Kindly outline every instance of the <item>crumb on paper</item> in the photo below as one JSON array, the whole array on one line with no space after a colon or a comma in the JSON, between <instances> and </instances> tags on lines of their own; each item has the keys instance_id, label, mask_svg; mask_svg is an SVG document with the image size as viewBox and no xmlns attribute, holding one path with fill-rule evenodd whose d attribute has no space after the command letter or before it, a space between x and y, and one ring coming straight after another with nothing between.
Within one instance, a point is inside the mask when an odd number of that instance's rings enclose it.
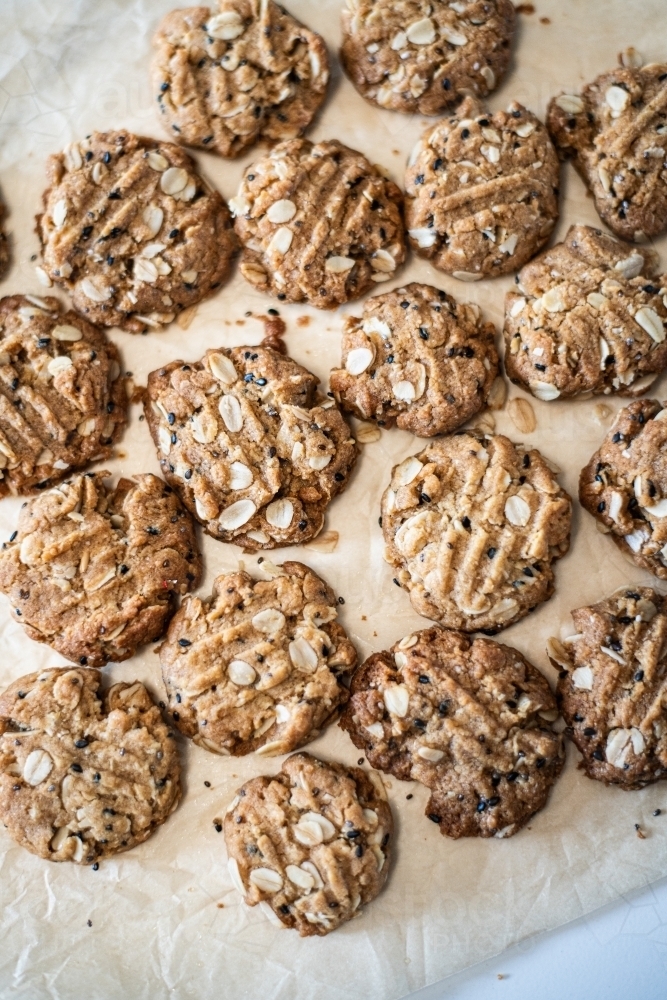
<instances>
[{"instance_id":1,"label":"crumb on paper","mask_svg":"<svg viewBox=\"0 0 667 1000\"><path fill-rule=\"evenodd\" d=\"M302 315L298 317L297 316L296 325L300 327L307 327L310 323L311 317L307 315Z\"/></svg>"},{"instance_id":2,"label":"crumb on paper","mask_svg":"<svg viewBox=\"0 0 667 1000\"><path fill-rule=\"evenodd\" d=\"M238 326L244 326L245 324L245 319L237 319L234 323Z\"/></svg>"},{"instance_id":3,"label":"crumb on paper","mask_svg":"<svg viewBox=\"0 0 667 1000\"><path fill-rule=\"evenodd\" d=\"M516 6L516 12L520 14L531 14L535 13L535 6L531 3L523 3Z\"/></svg>"},{"instance_id":4,"label":"crumb on paper","mask_svg":"<svg viewBox=\"0 0 667 1000\"><path fill-rule=\"evenodd\" d=\"M634 824L635 828L637 837L642 840L646 839L646 835L639 823Z\"/></svg>"},{"instance_id":5,"label":"crumb on paper","mask_svg":"<svg viewBox=\"0 0 667 1000\"><path fill-rule=\"evenodd\" d=\"M361 618L362 621L366 621L367 620L367 616L366 615L362 615Z\"/></svg>"},{"instance_id":6,"label":"crumb on paper","mask_svg":"<svg viewBox=\"0 0 667 1000\"><path fill-rule=\"evenodd\" d=\"M147 386L133 386L130 397L130 402L134 404L143 404L147 398Z\"/></svg>"},{"instance_id":7,"label":"crumb on paper","mask_svg":"<svg viewBox=\"0 0 667 1000\"><path fill-rule=\"evenodd\" d=\"M547 25L551 24L551 19L548 17L542 17L539 19L541 24Z\"/></svg>"},{"instance_id":8,"label":"crumb on paper","mask_svg":"<svg viewBox=\"0 0 667 1000\"><path fill-rule=\"evenodd\" d=\"M270 348L283 355L287 355L287 348L283 339L286 331L286 325L283 319L278 315L260 315L255 317L263 322L265 329L265 334L260 346ZM276 310L269 310L270 313Z\"/></svg>"},{"instance_id":9,"label":"crumb on paper","mask_svg":"<svg viewBox=\"0 0 667 1000\"><path fill-rule=\"evenodd\" d=\"M115 449L114 454L114 458L121 459L126 459L127 457L127 453L123 450L119 449Z\"/></svg>"}]
</instances>

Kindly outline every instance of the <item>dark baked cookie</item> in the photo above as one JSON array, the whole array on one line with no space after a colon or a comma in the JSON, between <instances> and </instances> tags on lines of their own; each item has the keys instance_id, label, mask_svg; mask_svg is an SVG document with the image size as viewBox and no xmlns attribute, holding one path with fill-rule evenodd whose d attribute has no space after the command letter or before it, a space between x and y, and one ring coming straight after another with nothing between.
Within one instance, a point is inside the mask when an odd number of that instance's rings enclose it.
<instances>
[{"instance_id":1,"label":"dark baked cookie","mask_svg":"<svg viewBox=\"0 0 667 1000\"><path fill-rule=\"evenodd\" d=\"M358 451L348 427L332 400L317 401L317 378L296 362L273 349L261 346L211 350L197 363L174 362L149 374L145 415L156 446L165 478L178 492L186 506L212 536L254 550L308 542L322 529L327 504L345 488Z\"/></svg>"},{"instance_id":2,"label":"dark baked cookie","mask_svg":"<svg viewBox=\"0 0 667 1000\"><path fill-rule=\"evenodd\" d=\"M314 144L301 138L279 144L245 171L238 195L229 202L236 219L235 227L244 249L240 271L254 287L290 302L307 302L320 308L332 308L360 296L376 282L389 279L405 258L405 238L401 214L402 196L399 189L361 154L334 140Z\"/></svg>"},{"instance_id":3,"label":"dark baked cookie","mask_svg":"<svg viewBox=\"0 0 667 1000\"><path fill-rule=\"evenodd\" d=\"M342 344L342 368L331 371L330 384L335 398L345 409L366 420L374 420L385 427L395 425L424 438L453 431L483 408L498 370L498 358L494 342L495 330L493 324L481 321L479 306L459 303L442 291L426 284L412 284L366 300L362 318L348 317L345 323Z\"/></svg>"},{"instance_id":4,"label":"dark baked cookie","mask_svg":"<svg viewBox=\"0 0 667 1000\"><path fill-rule=\"evenodd\" d=\"M0 553L0 590L10 601L16 621L22 624L31 639L46 643L71 660L94 667L129 658L139 646L161 637L175 609L175 599L198 584L202 566L192 520L170 487L153 474L139 474L133 480L121 478L114 489L104 484L108 471L81 474L23 504L16 529Z\"/></svg>"},{"instance_id":5,"label":"dark baked cookie","mask_svg":"<svg viewBox=\"0 0 667 1000\"><path fill-rule=\"evenodd\" d=\"M242 785L223 822L232 880L248 905L267 904L273 919L298 930L301 936L325 935L353 917L359 908L378 896L388 874L394 821L378 775L375 782L361 769L319 760L306 753L289 756L276 776L254 778Z\"/></svg>"},{"instance_id":6,"label":"dark baked cookie","mask_svg":"<svg viewBox=\"0 0 667 1000\"><path fill-rule=\"evenodd\" d=\"M221 0L219 13L203 6L172 11L163 19L154 40L156 51L152 67L153 84L163 121L178 143L217 152L224 157L237 157L259 140L286 140L300 135L309 125L325 97L329 75L328 55L324 41L271 0Z\"/></svg>"},{"instance_id":7,"label":"dark baked cookie","mask_svg":"<svg viewBox=\"0 0 667 1000\"><path fill-rule=\"evenodd\" d=\"M104 694L100 691L102 678L98 670L57 668L21 676L0 697L0 819L16 843L44 859L90 864L136 846L146 840L173 812L180 799L180 769L176 744L155 703L141 682L115 684Z\"/></svg>"},{"instance_id":8,"label":"dark baked cookie","mask_svg":"<svg viewBox=\"0 0 667 1000\"><path fill-rule=\"evenodd\" d=\"M206 297L227 275L237 245L226 203L198 174L193 160L179 146L123 132L95 133L48 160L47 170L50 186L44 194L44 212L37 218L46 274L71 292L75 308L91 320L105 326L120 326L131 332L141 332L170 323L179 312Z\"/></svg>"},{"instance_id":9,"label":"dark baked cookie","mask_svg":"<svg viewBox=\"0 0 667 1000\"><path fill-rule=\"evenodd\" d=\"M572 502L539 452L514 444L502 435L486 436L473 432L464 432L430 442L422 452L403 461L393 469L390 485L382 497L382 528L386 544L385 559L396 569L396 582L408 591L415 611L450 628L493 633L519 620L554 593L554 562L568 552Z\"/></svg>"}]
</instances>

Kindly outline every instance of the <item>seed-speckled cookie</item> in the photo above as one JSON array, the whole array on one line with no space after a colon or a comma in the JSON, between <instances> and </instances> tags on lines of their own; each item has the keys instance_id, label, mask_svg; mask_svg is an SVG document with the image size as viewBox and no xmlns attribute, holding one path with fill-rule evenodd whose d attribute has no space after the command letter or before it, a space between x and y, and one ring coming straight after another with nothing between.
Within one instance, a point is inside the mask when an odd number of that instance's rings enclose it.
<instances>
[{"instance_id":1,"label":"seed-speckled cookie","mask_svg":"<svg viewBox=\"0 0 667 1000\"><path fill-rule=\"evenodd\" d=\"M559 161L544 125L529 111L514 101L505 112L487 113L477 101L467 97L454 117L441 120L423 135L411 155L406 175L405 221L412 249L442 271L467 282L513 272L527 262L547 242L558 217Z\"/></svg>"},{"instance_id":2,"label":"seed-speckled cookie","mask_svg":"<svg viewBox=\"0 0 667 1000\"><path fill-rule=\"evenodd\" d=\"M667 83L667 64L654 63L642 68L620 67L602 75L583 89L581 95L561 94L550 102L547 121L550 132L562 158L571 158L575 167L592 191L596 208L602 219L616 234L625 239L636 240L657 235L667 227Z\"/></svg>"},{"instance_id":3,"label":"seed-speckled cookie","mask_svg":"<svg viewBox=\"0 0 667 1000\"><path fill-rule=\"evenodd\" d=\"M332 400L317 401L317 378L292 359L271 348L257 347L209 350L201 361L188 365L179 360L149 374L145 412L166 480L176 489L187 507L213 537L254 550L307 542L321 530L327 505L346 485L358 451L349 428Z\"/></svg>"},{"instance_id":4,"label":"seed-speckled cookie","mask_svg":"<svg viewBox=\"0 0 667 1000\"><path fill-rule=\"evenodd\" d=\"M271 571L271 580L253 580L245 571L220 576L214 581L212 599L186 598L171 622L168 635L160 650L163 677L173 718L181 732L214 753L241 755L254 751L266 755L286 754L316 738L349 696L343 681L357 665L356 651L337 621L337 597L321 578L300 562L287 562Z\"/></svg>"},{"instance_id":5,"label":"seed-speckled cookie","mask_svg":"<svg viewBox=\"0 0 667 1000\"><path fill-rule=\"evenodd\" d=\"M176 744L148 692L140 682L115 684L103 694L101 690L102 676L98 670L57 668L21 676L0 695L0 820L17 843L46 860L90 864L136 846L146 840L173 812L180 799L180 769Z\"/></svg>"},{"instance_id":6,"label":"seed-speckled cookie","mask_svg":"<svg viewBox=\"0 0 667 1000\"><path fill-rule=\"evenodd\" d=\"M43 196L44 210L37 220L44 258L44 269L52 280L70 290L75 308L90 320L105 326L120 326L131 332L142 332L171 322L178 313L205 297L226 278L237 244L226 204L218 193L210 189L197 171L193 160L178 146L122 132L94 133L49 159L47 169L50 186Z\"/></svg>"},{"instance_id":7,"label":"seed-speckled cookie","mask_svg":"<svg viewBox=\"0 0 667 1000\"><path fill-rule=\"evenodd\" d=\"M571 226L563 242L551 248L526 265L518 276L517 287L506 295L505 307L505 367L511 380L545 401L586 392L629 395L642 393L667 365L666 331L667 309L660 293L667 279L657 275L658 257L652 250L634 247L588 226Z\"/></svg>"},{"instance_id":8,"label":"seed-speckled cookie","mask_svg":"<svg viewBox=\"0 0 667 1000\"><path fill-rule=\"evenodd\" d=\"M360 94L370 102L384 108L407 113L437 115L458 103L464 95L472 93L485 98L499 83L508 66L516 20L515 8L509 0L472 0L456 3L431 0L348 0L342 12L343 41L340 56L345 71Z\"/></svg>"},{"instance_id":9,"label":"seed-speckled cookie","mask_svg":"<svg viewBox=\"0 0 667 1000\"><path fill-rule=\"evenodd\" d=\"M156 51L152 67L152 81L162 119L177 143L214 151L225 157L237 157L259 140L288 140L301 134L309 125L325 97L329 75L328 55L323 39L270 0L221 0L218 12L203 6L171 11L163 20L153 41Z\"/></svg>"},{"instance_id":10,"label":"seed-speckled cookie","mask_svg":"<svg viewBox=\"0 0 667 1000\"><path fill-rule=\"evenodd\" d=\"M278 775L256 777L242 785L223 822L232 880L248 905L267 905L284 925L297 929L301 936L325 935L353 917L359 909L378 895L387 877L392 846L393 820L379 776L374 779L361 769L316 759L306 752L289 756Z\"/></svg>"},{"instance_id":11,"label":"seed-speckled cookie","mask_svg":"<svg viewBox=\"0 0 667 1000\"><path fill-rule=\"evenodd\" d=\"M575 633L565 644L553 639L549 643L549 656L559 671L557 698L570 735L583 757L580 765L588 777L627 789L637 789L667 776L667 660L664 653L667 636L667 600L653 589L629 587L618 590L611 598L572 611Z\"/></svg>"},{"instance_id":12,"label":"seed-speckled cookie","mask_svg":"<svg viewBox=\"0 0 667 1000\"><path fill-rule=\"evenodd\" d=\"M192 520L171 488L153 474L140 474L131 479L120 479L114 489L104 484L110 473L103 471L78 476L26 502L20 512L17 528L0 552L0 590L10 600L13 618L23 626L31 639L46 643L71 660L94 667L129 658L140 645L161 637L175 609L176 597L197 586L202 568Z\"/></svg>"},{"instance_id":13,"label":"seed-speckled cookie","mask_svg":"<svg viewBox=\"0 0 667 1000\"><path fill-rule=\"evenodd\" d=\"M330 383L334 396L344 409L363 419L376 421L382 426L396 426L423 437L451 432L476 414L484 405L498 370L498 358L494 342L495 326L481 321L479 306L458 303L443 291L424 284L412 284L366 300L362 318L348 317L345 323L342 344L342 367L331 372Z\"/></svg>"},{"instance_id":14,"label":"seed-speckled cookie","mask_svg":"<svg viewBox=\"0 0 667 1000\"><path fill-rule=\"evenodd\" d=\"M117 349L104 333L73 311L65 311L57 298L14 295L0 299L0 496L28 493L51 486L72 471L108 457L125 424L127 399Z\"/></svg>"},{"instance_id":15,"label":"seed-speckled cookie","mask_svg":"<svg viewBox=\"0 0 667 1000\"><path fill-rule=\"evenodd\" d=\"M539 451L514 444L502 435L487 436L469 431L432 441L421 453L410 457L394 467L390 484L382 498L382 527L386 544L385 558L396 571L395 583L406 588L415 611L450 628L493 633L519 620L554 593L554 562L568 552L572 503Z\"/></svg>"},{"instance_id":16,"label":"seed-speckled cookie","mask_svg":"<svg viewBox=\"0 0 667 1000\"><path fill-rule=\"evenodd\" d=\"M244 249L240 271L255 288L291 302L307 302L319 308L332 308L360 296L377 282L389 279L405 258L405 238L401 214L402 196L399 188L361 154L334 140L314 144L301 138L277 144L269 153L246 169L238 194L229 204L236 218L235 227Z\"/></svg>"},{"instance_id":17,"label":"seed-speckled cookie","mask_svg":"<svg viewBox=\"0 0 667 1000\"><path fill-rule=\"evenodd\" d=\"M434 627L404 637L387 651L372 654L353 676L350 699L340 722L358 748L365 752L372 766L404 780L417 780L432 790L425 814L439 825L441 834L456 838L463 836L506 837L516 833L546 802L549 791L562 769L564 761L563 740L551 727L557 716L556 701L544 676L514 648Z\"/></svg>"}]
</instances>

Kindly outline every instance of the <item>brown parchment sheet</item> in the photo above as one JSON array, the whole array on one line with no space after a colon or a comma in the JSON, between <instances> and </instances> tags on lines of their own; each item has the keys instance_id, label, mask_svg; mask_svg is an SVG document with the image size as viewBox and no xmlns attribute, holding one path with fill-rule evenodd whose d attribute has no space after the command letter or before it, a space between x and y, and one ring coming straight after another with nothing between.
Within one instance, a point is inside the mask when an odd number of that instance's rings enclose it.
<instances>
[{"instance_id":1,"label":"brown parchment sheet","mask_svg":"<svg viewBox=\"0 0 667 1000\"><path fill-rule=\"evenodd\" d=\"M42 861L18 847L0 827L0 997L103 1000L207 998L281 1000L392 1000L485 958L528 935L563 924L667 874L667 821L651 816L666 800L664 785L631 793L605 788L578 773L574 748L547 807L520 834L508 840L446 840L422 814L427 796L421 786L390 780L388 792L398 827L392 874L383 893L361 916L326 938L301 939L269 922L259 908L246 909L229 878L223 837L213 827L242 780L279 770L281 758L221 758L181 741L185 793L179 809L145 845L100 865L100 870ZM9 211L13 264L0 293L45 293L35 274L33 216L40 206L46 155L94 129L124 128L164 138L148 76L151 34L174 0L0 0L0 187ZM333 553L308 547L277 551L270 559L303 558L346 599L339 616L363 657L428 624L411 610L407 594L393 585L378 524L379 501L393 464L422 447L410 434L392 429L364 448L350 486L328 511L326 530L340 533ZM543 117L549 97L561 88L576 88L615 64L618 51L632 43L649 62L667 58L664 0L536 0L536 13L521 16L511 73L489 103L494 110L517 98ZM237 275L198 310L187 330L177 324L146 337L111 331L138 386L150 370L173 359L196 360L208 347L258 343L264 333L260 315L276 305L285 320L290 353L324 380L338 360L343 316L360 311L358 302L330 313L274 302L256 292ZM569 609L601 598L622 584L656 582L634 567L575 504L572 549L557 567L557 593L547 604L501 635L554 679L544 651L548 635L570 635ZM334 60L329 98L310 136L340 139L381 163L401 186L406 158L427 121L370 108L342 76L336 58L341 0L287 0L290 11L325 36ZM579 472L607 429L594 420L595 400L547 403L531 400L537 419L536 431L522 438L562 468L561 481L574 497ZM464 285L412 257L397 278L378 287L380 292L412 280L424 280L481 306L484 315L501 327L503 298L512 277ZM55 652L28 639L0 599L0 686L27 672L65 662ZM126 475L160 468L137 405L110 469ZM573 222L599 223L592 201L570 166L563 170L562 214L556 238ZM202 535L205 564L204 595L217 574L243 563L261 576L256 558ZM162 695L158 658L150 646L130 661L106 668L108 678L145 681L158 698ZM251 154L235 163L196 153L203 174L230 199ZM308 748L322 757L354 764L361 754L338 728L332 727ZM12 532L21 499L0 501L0 540ZM496 415L497 429L521 441L505 409ZM653 386L652 395L667 396L667 377ZM667 271L667 239L655 243ZM645 841L636 836L635 822L646 830Z\"/></svg>"}]
</instances>

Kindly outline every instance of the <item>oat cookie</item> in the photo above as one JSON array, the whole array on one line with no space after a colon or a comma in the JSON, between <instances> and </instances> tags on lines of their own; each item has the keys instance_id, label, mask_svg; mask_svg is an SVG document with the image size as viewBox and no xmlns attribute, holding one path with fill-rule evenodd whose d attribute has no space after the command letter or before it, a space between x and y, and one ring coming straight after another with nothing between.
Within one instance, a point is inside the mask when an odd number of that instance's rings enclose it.
<instances>
[{"instance_id":1,"label":"oat cookie","mask_svg":"<svg viewBox=\"0 0 667 1000\"><path fill-rule=\"evenodd\" d=\"M507 0L471 0L457 3L429 0L349 0L342 12L343 40L341 58L345 71L360 94L374 105L401 112L437 115L454 106L468 93L484 98L496 87L505 73L509 62L516 19L514 5Z\"/></svg>"},{"instance_id":2,"label":"oat cookie","mask_svg":"<svg viewBox=\"0 0 667 1000\"><path fill-rule=\"evenodd\" d=\"M452 431L482 409L498 371L498 358L494 342L495 330L493 324L481 321L479 306L458 303L443 291L424 284L412 283L407 286L367 300L362 318L350 317L345 322L342 345L342 367L331 372L330 383L334 396L344 409L363 419L376 421L382 426L397 426L425 438Z\"/></svg>"},{"instance_id":3,"label":"oat cookie","mask_svg":"<svg viewBox=\"0 0 667 1000\"><path fill-rule=\"evenodd\" d=\"M353 676L350 700L339 723L357 746L365 752L372 766L403 780L418 780L432 791L425 814L439 825L442 834L456 838L463 836L506 837L516 833L546 802L549 791L563 768L564 758L563 740L551 727L557 716L556 701L544 676L514 648L491 641L433 627L406 636L388 650L371 655Z\"/></svg>"},{"instance_id":4,"label":"oat cookie","mask_svg":"<svg viewBox=\"0 0 667 1000\"><path fill-rule=\"evenodd\" d=\"M256 288L290 302L308 302L319 308L333 308L365 293L377 282L388 280L405 258L405 235L401 216L402 196L400 190L361 154L334 140L314 144L301 138L281 143L246 170L237 196L229 202L236 219L235 228L243 246L241 273Z\"/></svg>"},{"instance_id":5,"label":"oat cookie","mask_svg":"<svg viewBox=\"0 0 667 1000\"><path fill-rule=\"evenodd\" d=\"M105 485L108 471L81 474L23 504L16 529L0 553L0 591L9 598L15 619L23 625L30 639L46 643L71 660L93 667L127 659L143 644L161 637L175 609L176 598L199 584L201 564L192 520L170 487L153 474L138 474L133 480L121 478L115 488Z\"/></svg>"},{"instance_id":6,"label":"oat cookie","mask_svg":"<svg viewBox=\"0 0 667 1000\"><path fill-rule=\"evenodd\" d=\"M71 291L75 308L93 322L108 326L118 326L135 333L157 328L172 321L179 312L203 299L227 277L236 243L226 202L198 175L194 161L178 146L122 132L96 133L49 158L47 169L50 186L44 195L44 210L36 222L43 248L44 268L51 279Z\"/></svg>"},{"instance_id":7,"label":"oat cookie","mask_svg":"<svg viewBox=\"0 0 667 1000\"><path fill-rule=\"evenodd\" d=\"M126 422L126 396L117 348L101 331L75 312L64 310L57 298L15 295L0 299L0 496L22 494L49 487L74 470L84 467L91 462L108 458Z\"/></svg>"},{"instance_id":8,"label":"oat cookie","mask_svg":"<svg viewBox=\"0 0 667 1000\"><path fill-rule=\"evenodd\" d=\"M220 576L214 582L212 599L187 598L171 622L168 635L160 649L163 677L173 718L182 733L215 753L241 755L254 751L266 755L286 754L316 738L349 696L343 681L357 665L356 651L338 622L336 594L311 570L300 562L287 562L272 570L272 580L255 580L244 571Z\"/></svg>"},{"instance_id":9,"label":"oat cookie","mask_svg":"<svg viewBox=\"0 0 667 1000\"><path fill-rule=\"evenodd\" d=\"M654 251L633 247L588 226L571 226L563 242L551 248L522 268L516 288L505 297L505 367L511 380L545 401L586 392L631 395L643 392L667 365L666 332L667 308L660 293L666 278L654 277L658 262Z\"/></svg>"},{"instance_id":10,"label":"oat cookie","mask_svg":"<svg viewBox=\"0 0 667 1000\"><path fill-rule=\"evenodd\" d=\"M149 374L145 413L166 480L176 489L187 507L213 537L254 550L307 542L321 530L327 505L346 485L358 451L349 429L332 400L317 402L317 378L298 363L271 348L257 347L209 350L200 362L187 365L179 360Z\"/></svg>"},{"instance_id":11,"label":"oat cookie","mask_svg":"<svg viewBox=\"0 0 667 1000\"><path fill-rule=\"evenodd\" d=\"M307 129L324 99L329 77L328 55L323 39L270 0L221 0L218 12L203 6L171 11L163 20L153 41L156 51L152 68L153 84L163 121L178 143L217 152L224 157L236 157L260 139L272 141L295 138Z\"/></svg>"},{"instance_id":12,"label":"oat cookie","mask_svg":"<svg viewBox=\"0 0 667 1000\"><path fill-rule=\"evenodd\" d=\"M433 441L420 453L408 458L393 468L391 482L382 499L382 527L386 545L385 558L396 570L395 582L407 589L415 611L450 628L492 634L522 618L554 593L554 562L568 552L572 503L540 453L499 435L488 436L467 431Z\"/></svg>"},{"instance_id":13,"label":"oat cookie","mask_svg":"<svg viewBox=\"0 0 667 1000\"><path fill-rule=\"evenodd\" d=\"M489 114L477 101L467 97L454 117L441 120L424 133L411 155L406 175L405 219L410 243L417 254L430 260L434 266L466 282L517 271L546 243L558 219L559 162L544 125L529 111L514 101L507 110Z\"/></svg>"},{"instance_id":14,"label":"oat cookie","mask_svg":"<svg viewBox=\"0 0 667 1000\"><path fill-rule=\"evenodd\" d=\"M242 785L223 820L231 878L248 905L267 905L284 925L297 929L301 936L325 935L353 917L359 908L377 897L387 877L392 847L393 819L379 775L374 779L361 769L319 760L306 752L289 756L278 775L256 777Z\"/></svg>"},{"instance_id":15,"label":"oat cookie","mask_svg":"<svg viewBox=\"0 0 667 1000\"><path fill-rule=\"evenodd\" d=\"M593 193L596 208L602 219L618 236L628 240L638 240L657 235L667 227L667 174L664 167L667 156L667 64L653 64L642 68L620 67L602 75L583 89L581 95L561 94L550 102L547 118L548 127L562 159L570 159Z\"/></svg>"},{"instance_id":16,"label":"oat cookie","mask_svg":"<svg viewBox=\"0 0 667 1000\"><path fill-rule=\"evenodd\" d=\"M628 789L637 789L667 776L667 691L665 647L667 636L667 600L653 589L629 587L618 590L612 597L591 606L572 611L575 633L564 643L550 639L549 656L559 671L557 698L570 735L583 757L581 765L588 777Z\"/></svg>"},{"instance_id":17,"label":"oat cookie","mask_svg":"<svg viewBox=\"0 0 667 1000\"><path fill-rule=\"evenodd\" d=\"M56 668L21 676L0 697L0 819L16 842L43 859L92 864L144 842L172 813L180 800L180 769L176 744L143 683L118 683L102 694L100 671L89 669Z\"/></svg>"}]
</instances>

